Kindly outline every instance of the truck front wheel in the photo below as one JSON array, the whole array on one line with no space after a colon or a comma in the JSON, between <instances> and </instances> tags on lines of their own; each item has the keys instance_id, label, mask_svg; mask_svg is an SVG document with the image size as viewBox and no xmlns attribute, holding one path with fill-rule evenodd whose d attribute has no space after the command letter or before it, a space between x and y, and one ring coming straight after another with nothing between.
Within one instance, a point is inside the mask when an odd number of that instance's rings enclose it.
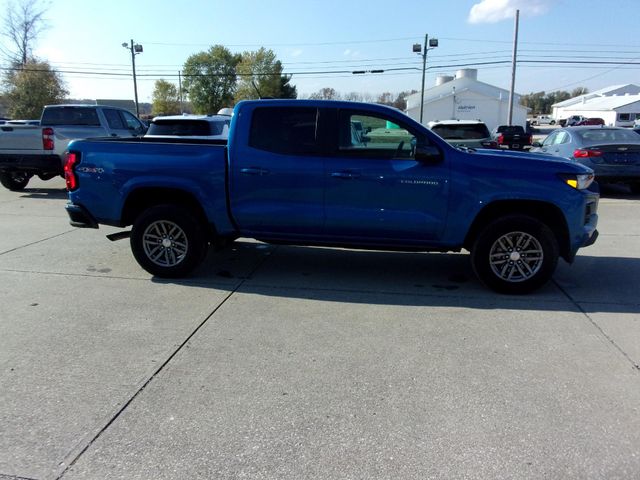
<instances>
[{"instance_id":1,"label":"truck front wheel","mask_svg":"<svg viewBox=\"0 0 640 480\"><path fill-rule=\"evenodd\" d=\"M207 247L207 240L201 224L189 209L174 205L157 205L146 210L137 218L133 225L131 236L131 247L133 254L140 266L150 273L159 277L170 278L176 278L185 276L201 263L206 253Z\"/></svg>"},{"instance_id":2,"label":"truck front wheel","mask_svg":"<svg viewBox=\"0 0 640 480\"><path fill-rule=\"evenodd\" d=\"M26 172L22 171L4 171L0 173L0 183L6 188L12 191L22 191L27 185L31 177L31 175Z\"/></svg>"},{"instance_id":3,"label":"truck front wheel","mask_svg":"<svg viewBox=\"0 0 640 480\"><path fill-rule=\"evenodd\" d=\"M558 243L552 231L544 224L534 218L523 215L511 215L494 221L486 226L479 234L472 248L471 255L472 266L479 279L490 288L501 293L520 294L531 292L548 282L556 268L559 255Z\"/></svg>"}]
</instances>

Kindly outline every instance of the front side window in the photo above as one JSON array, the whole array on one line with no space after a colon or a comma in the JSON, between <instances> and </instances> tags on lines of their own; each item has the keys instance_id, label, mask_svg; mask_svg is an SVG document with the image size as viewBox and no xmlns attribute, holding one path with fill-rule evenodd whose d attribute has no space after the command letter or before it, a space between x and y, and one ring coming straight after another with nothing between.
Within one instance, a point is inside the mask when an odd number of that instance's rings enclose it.
<instances>
[{"instance_id":1,"label":"front side window","mask_svg":"<svg viewBox=\"0 0 640 480\"><path fill-rule=\"evenodd\" d=\"M416 144L416 136L407 129L391 120L381 116L366 115L342 110L339 116L339 152L346 155L386 158L413 158Z\"/></svg>"},{"instance_id":2,"label":"front side window","mask_svg":"<svg viewBox=\"0 0 640 480\"><path fill-rule=\"evenodd\" d=\"M558 133L556 132L546 137L542 144L544 146L549 146L557 142L555 142L555 141L558 136Z\"/></svg>"},{"instance_id":3,"label":"front side window","mask_svg":"<svg viewBox=\"0 0 640 480\"><path fill-rule=\"evenodd\" d=\"M249 137L249 147L285 155L320 155L322 151L318 134L318 108L308 107L269 107L267 108L256 108L253 113Z\"/></svg>"},{"instance_id":4,"label":"front side window","mask_svg":"<svg viewBox=\"0 0 640 480\"><path fill-rule=\"evenodd\" d=\"M139 120L133 115L128 112L124 111L120 111L123 116L125 122L128 129L133 130L138 130L141 128L141 124Z\"/></svg>"}]
</instances>

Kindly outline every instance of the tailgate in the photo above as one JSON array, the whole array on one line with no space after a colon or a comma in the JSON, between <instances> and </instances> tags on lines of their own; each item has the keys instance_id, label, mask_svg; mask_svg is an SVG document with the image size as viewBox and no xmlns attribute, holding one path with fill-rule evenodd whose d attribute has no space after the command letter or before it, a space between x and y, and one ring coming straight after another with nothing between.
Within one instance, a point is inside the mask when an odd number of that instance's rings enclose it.
<instances>
[{"instance_id":1,"label":"tailgate","mask_svg":"<svg viewBox=\"0 0 640 480\"><path fill-rule=\"evenodd\" d=\"M0 153L5 154L20 154L41 153L43 150L42 127L38 126L22 125L0 125Z\"/></svg>"}]
</instances>

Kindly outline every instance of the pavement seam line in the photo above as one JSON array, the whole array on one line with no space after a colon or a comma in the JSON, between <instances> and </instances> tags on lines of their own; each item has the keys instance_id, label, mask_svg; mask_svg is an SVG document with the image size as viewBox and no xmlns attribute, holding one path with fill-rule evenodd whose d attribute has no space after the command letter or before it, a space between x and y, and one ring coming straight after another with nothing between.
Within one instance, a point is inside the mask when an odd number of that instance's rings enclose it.
<instances>
[{"instance_id":1,"label":"pavement seam line","mask_svg":"<svg viewBox=\"0 0 640 480\"><path fill-rule=\"evenodd\" d=\"M16 251L23 248L47 241L51 239L55 238L77 231L75 228L52 236L27 244L23 245L22 245L6 251L0 252L0 255L2 255Z\"/></svg>"},{"instance_id":2,"label":"pavement seam line","mask_svg":"<svg viewBox=\"0 0 640 480\"><path fill-rule=\"evenodd\" d=\"M589 321L600 333L601 335L615 347L633 367L634 371L640 372L640 364L636 363L611 337L604 332L604 331L597 323L565 289L554 279L553 282L560 290L575 306Z\"/></svg>"},{"instance_id":3,"label":"pavement seam line","mask_svg":"<svg viewBox=\"0 0 640 480\"><path fill-rule=\"evenodd\" d=\"M169 356L122 406L115 413L112 417L93 437L54 480L60 480L77 462L80 458L124 412L129 406L164 369L169 363L205 325L222 307L265 262L278 247L272 250L259 261L255 268L250 271L246 278L243 278L238 284L205 318Z\"/></svg>"},{"instance_id":4,"label":"pavement seam line","mask_svg":"<svg viewBox=\"0 0 640 480\"><path fill-rule=\"evenodd\" d=\"M36 478L30 477L25 477L16 475L12 475L0 473L0 480L37 480Z\"/></svg>"}]
</instances>

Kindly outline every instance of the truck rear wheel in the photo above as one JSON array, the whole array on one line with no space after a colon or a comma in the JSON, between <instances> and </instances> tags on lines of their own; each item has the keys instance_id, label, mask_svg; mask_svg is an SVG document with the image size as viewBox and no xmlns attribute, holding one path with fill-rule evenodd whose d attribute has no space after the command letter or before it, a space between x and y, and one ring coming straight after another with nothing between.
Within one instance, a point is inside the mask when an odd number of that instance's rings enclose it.
<instances>
[{"instance_id":1,"label":"truck rear wheel","mask_svg":"<svg viewBox=\"0 0 640 480\"><path fill-rule=\"evenodd\" d=\"M4 171L0 173L0 183L6 188L12 191L22 191L27 185L31 177L31 175L26 172L22 171Z\"/></svg>"},{"instance_id":2,"label":"truck rear wheel","mask_svg":"<svg viewBox=\"0 0 640 480\"><path fill-rule=\"evenodd\" d=\"M471 260L474 271L482 282L497 292L511 294L521 294L531 292L548 282L556 268L559 255L558 243L552 231L543 223L531 217L523 215L511 215L494 221L486 226L477 237L471 252Z\"/></svg>"},{"instance_id":3,"label":"truck rear wheel","mask_svg":"<svg viewBox=\"0 0 640 480\"><path fill-rule=\"evenodd\" d=\"M133 225L130 242L133 254L140 266L150 273L159 277L170 278L176 278L185 276L201 263L207 251L207 240L202 225L189 209L174 205L157 205L146 210L137 218Z\"/></svg>"}]
</instances>

